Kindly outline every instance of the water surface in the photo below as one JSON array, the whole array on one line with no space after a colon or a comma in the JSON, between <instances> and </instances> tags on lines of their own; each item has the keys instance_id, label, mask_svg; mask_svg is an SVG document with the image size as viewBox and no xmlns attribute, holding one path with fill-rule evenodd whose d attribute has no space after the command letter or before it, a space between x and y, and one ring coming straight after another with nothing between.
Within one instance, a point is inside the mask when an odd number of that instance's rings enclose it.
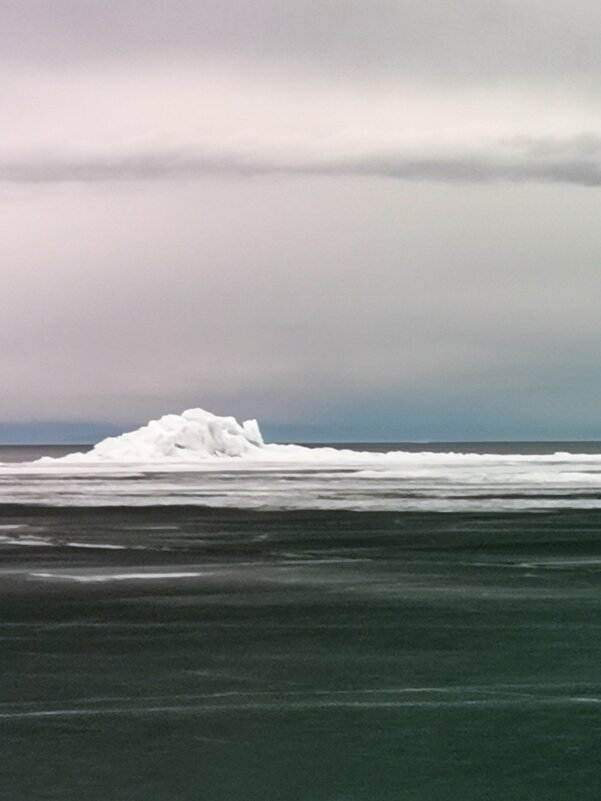
<instances>
[{"instance_id":1,"label":"water surface","mask_svg":"<svg viewBox=\"0 0 601 801\"><path fill-rule=\"evenodd\" d=\"M4 801L178 801L247 799L265 801L479 801L486 798L508 801L597 801L601 787L599 716L601 712L601 513L593 510L481 513L219 510L186 505L88 508L15 503L0 507L1 610L0 625L0 797Z\"/></svg>"}]
</instances>

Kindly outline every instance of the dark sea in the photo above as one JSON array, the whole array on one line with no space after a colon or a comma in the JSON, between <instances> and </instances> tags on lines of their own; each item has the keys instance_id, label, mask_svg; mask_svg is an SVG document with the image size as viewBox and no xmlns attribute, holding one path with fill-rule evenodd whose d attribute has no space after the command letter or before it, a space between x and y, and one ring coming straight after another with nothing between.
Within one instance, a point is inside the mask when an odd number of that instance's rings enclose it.
<instances>
[{"instance_id":1,"label":"dark sea","mask_svg":"<svg viewBox=\"0 0 601 801\"><path fill-rule=\"evenodd\" d=\"M493 461L456 477L452 464L445 479L423 467L417 480L369 473L351 481L347 470L327 472L318 488L311 471L271 471L262 484L246 473L180 475L133 472L112 479L31 475L20 465L45 455L60 456L74 448L0 447L0 636L0 801L597 801L601 796L601 507L599 443L391 443L359 449L543 456L563 452L593 455L574 472L569 463L543 482L538 461L523 480L519 458L502 462L502 479ZM271 500L289 493L302 500L278 509ZM360 495L360 507L340 501Z\"/></svg>"}]
</instances>

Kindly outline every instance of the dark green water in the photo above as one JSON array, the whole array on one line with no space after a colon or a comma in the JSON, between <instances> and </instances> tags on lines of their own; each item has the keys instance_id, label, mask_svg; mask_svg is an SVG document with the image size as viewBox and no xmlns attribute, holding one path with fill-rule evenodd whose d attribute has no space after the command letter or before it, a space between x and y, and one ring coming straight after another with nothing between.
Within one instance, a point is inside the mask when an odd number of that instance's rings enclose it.
<instances>
[{"instance_id":1,"label":"dark green water","mask_svg":"<svg viewBox=\"0 0 601 801\"><path fill-rule=\"evenodd\" d=\"M182 508L104 509L49 509L4 506L1 511L0 794L1 801L230 801L456 801L598 801L601 791L601 513L591 511L519 514L259 513Z\"/></svg>"}]
</instances>

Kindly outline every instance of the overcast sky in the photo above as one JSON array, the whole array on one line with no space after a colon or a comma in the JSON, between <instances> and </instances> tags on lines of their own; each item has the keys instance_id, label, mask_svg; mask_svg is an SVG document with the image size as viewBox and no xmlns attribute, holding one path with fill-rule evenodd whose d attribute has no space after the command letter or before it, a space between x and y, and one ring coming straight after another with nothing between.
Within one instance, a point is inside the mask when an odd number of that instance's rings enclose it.
<instances>
[{"instance_id":1,"label":"overcast sky","mask_svg":"<svg viewBox=\"0 0 601 801\"><path fill-rule=\"evenodd\" d=\"M324 439L601 438L599 343L601 339L601 4L588 0L121 0L5 0L0 5L0 337L0 439L91 438L195 405L223 414L258 418L268 437Z\"/></svg>"}]
</instances>

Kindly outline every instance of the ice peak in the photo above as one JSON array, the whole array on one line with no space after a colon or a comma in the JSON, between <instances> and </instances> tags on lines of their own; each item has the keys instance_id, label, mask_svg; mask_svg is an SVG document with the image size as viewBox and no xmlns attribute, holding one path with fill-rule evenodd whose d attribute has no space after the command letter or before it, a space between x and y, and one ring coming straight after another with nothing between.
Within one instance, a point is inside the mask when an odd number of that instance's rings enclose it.
<instances>
[{"instance_id":1,"label":"ice peak","mask_svg":"<svg viewBox=\"0 0 601 801\"><path fill-rule=\"evenodd\" d=\"M191 408L179 415L168 414L137 429L99 442L87 456L92 460L123 461L150 461L176 459L180 461L201 459L207 457L231 457L246 456L265 446L256 420L247 420L241 424L233 417L219 417L200 408Z\"/></svg>"}]
</instances>

